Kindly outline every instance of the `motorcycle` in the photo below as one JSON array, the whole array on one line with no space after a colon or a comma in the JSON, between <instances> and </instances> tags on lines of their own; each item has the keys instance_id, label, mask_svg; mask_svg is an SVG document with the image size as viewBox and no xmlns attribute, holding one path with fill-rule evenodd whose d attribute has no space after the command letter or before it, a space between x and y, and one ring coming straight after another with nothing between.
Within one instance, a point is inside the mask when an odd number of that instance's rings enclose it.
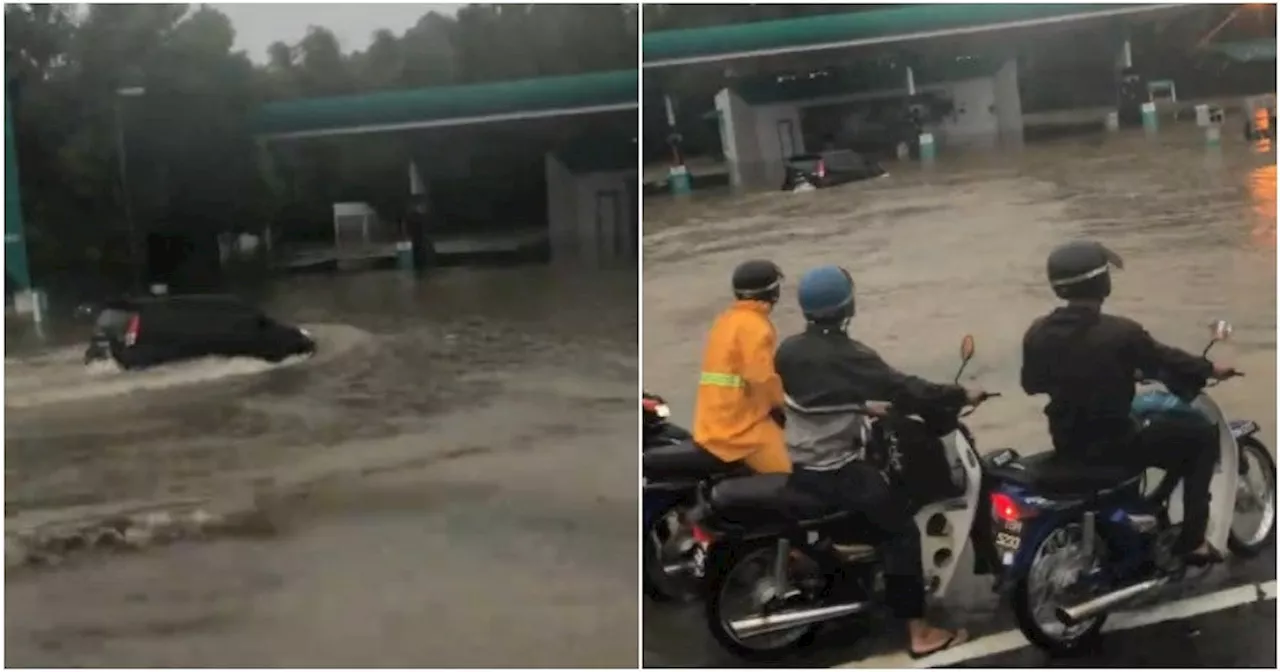
<instances>
[{"instance_id":1,"label":"motorcycle","mask_svg":"<svg viewBox=\"0 0 1280 672\"><path fill-rule=\"evenodd\" d=\"M686 602L697 598L698 579L693 572L695 545L687 513L695 503L698 483L742 472L742 467L723 462L695 444L689 432L670 421L670 408L660 396L642 393L643 422L642 439L643 536L643 589L646 596L658 602Z\"/></svg>"},{"instance_id":2,"label":"motorcycle","mask_svg":"<svg viewBox=\"0 0 1280 672\"><path fill-rule=\"evenodd\" d=\"M706 604L705 619L718 644L742 658L769 660L810 644L823 623L865 615L882 604L883 572L875 531L850 523L856 514L833 510L803 493L787 488L787 475L771 474L732 479L701 488L695 530L698 542L698 573L705 576ZM988 523L977 515L983 498L983 467L973 435L961 420L977 408L951 409L922 422L897 414L892 407L867 404L857 409L868 418L868 427L893 420L924 423L941 447L948 490L919 500L914 518L922 533L922 551L927 595L933 600L945 595L966 544L973 540L976 573L991 573L995 561ZM890 431L881 434L888 464L900 464L903 457ZM975 353L973 336L964 336L957 380Z\"/></svg>"},{"instance_id":3,"label":"motorcycle","mask_svg":"<svg viewBox=\"0 0 1280 672\"><path fill-rule=\"evenodd\" d=\"M1051 452L1024 458L1011 449L990 456L990 511L996 548L999 555L999 582L1010 597L1018 626L1029 641L1053 655L1071 655L1095 643L1110 612L1159 595L1160 588L1204 576L1209 570L1188 568L1171 553L1181 518L1181 486L1166 473L1152 492L1146 492L1146 473L1094 467L1087 469L1054 460ZM1269 450L1256 437L1258 423L1244 420L1229 421L1205 390L1217 383L1153 378L1136 393L1132 411L1138 423L1166 413L1201 413L1220 429L1220 455L1211 486L1211 506L1207 540L1216 548L1226 548L1239 557L1256 557L1275 537L1275 464ZM1204 355L1217 343L1229 339L1231 324L1217 320ZM1243 512L1260 512L1259 521L1250 530L1238 531L1234 525ZM1263 484L1256 490L1249 477L1257 477Z\"/></svg>"}]
</instances>

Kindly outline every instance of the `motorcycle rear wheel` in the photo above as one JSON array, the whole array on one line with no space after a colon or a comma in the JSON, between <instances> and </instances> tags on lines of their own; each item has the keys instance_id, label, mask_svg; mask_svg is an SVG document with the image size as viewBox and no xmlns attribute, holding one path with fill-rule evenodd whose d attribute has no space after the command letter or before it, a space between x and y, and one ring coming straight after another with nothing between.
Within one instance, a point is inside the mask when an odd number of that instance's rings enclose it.
<instances>
[{"instance_id":1,"label":"motorcycle rear wheel","mask_svg":"<svg viewBox=\"0 0 1280 672\"><path fill-rule=\"evenodd\" d=\"M777 540L769 538L736 543L731 546L714 549L707 560L706 577L707 597L705 607L705 617L709 630L719 645L734 655L744 659L759 662L774 662L797 650L811 645L818 633L820 623L800 626L782 632L753 637L740 637L732 628L729 622L733 616L725 604L735 586L733 581L743 575L753 563L763 563L763 576L754 583L759 586L761 581L772 583L769 573L775 556ZM789 582L799 577L789 576ZM815 602L814 607L824 606Z\"/></svg>"},{"instance_id":2,"label":"motorcycle rear wheel","mask_svg":"<svg viewBox=\"0 0 1280 672\"><path fill-rule=\"evenodd\" d=\"M1026 638L1035 646L1055 657L1066 657L1080 654L1097 642L1107 617L1105 613L1089 621L1088 625L1069 637L1060 637L1048 631L1041 623L1032 590L1031 577L1036 574L1037 566L1048 554L1055 551L1049 547L1052 542L1065 540L1079 544L1082 531L1080 524L1073 522L1060 526L1045 536L1036 549L1032 565L1015 583L1012 594L1012 603L1016 623ZM1102 538L1094 538L1095 555L1105 547Z\"/></svg>"}]
</instances>

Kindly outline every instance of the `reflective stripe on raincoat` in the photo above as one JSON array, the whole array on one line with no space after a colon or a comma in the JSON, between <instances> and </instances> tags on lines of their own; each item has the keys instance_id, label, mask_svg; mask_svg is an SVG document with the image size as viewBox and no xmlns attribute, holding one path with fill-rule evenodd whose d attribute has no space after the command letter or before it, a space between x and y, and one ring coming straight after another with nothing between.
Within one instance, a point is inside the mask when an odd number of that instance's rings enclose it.
<instances>
[{"instance_id":1,"label":"reflective stripe on raincoat","mask_svg":"<svg viewBox=\"0 0 1280 672\"><path fill-rule=\"evenodd\" d=\"M695 441L723 461L745 460L760 451L780 451L782 455L766 462L787 464L784 432L769 414L771 410L784 404L781 382L774 369L773 357L776 346L776 332L768 317L769 305L759 301L739 300L717 318L707 336L694 413L693 429Z\"/></svg>"}]
</instances>

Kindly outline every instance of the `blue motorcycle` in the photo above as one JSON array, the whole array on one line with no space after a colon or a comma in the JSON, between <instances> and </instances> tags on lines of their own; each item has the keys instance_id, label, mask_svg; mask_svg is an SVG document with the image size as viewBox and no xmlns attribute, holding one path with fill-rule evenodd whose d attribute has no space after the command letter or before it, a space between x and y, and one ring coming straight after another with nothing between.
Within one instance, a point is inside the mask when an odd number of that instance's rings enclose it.
<instances>
[{"instance_id":1,"label":"blue motorcycle","mask_svg":"<svg viewBox=\"0 0 1280 672\"><path fill-rule=\"evenodd\" d=\"M1070 655L1096 643L1109 612L1157 596L1163 587L1203 577L1209 571L1185 567L1171 552L1182 519L1180 485L1166 474L1149 492L1145 473L1084 466L1056 459L1052 451L1028 457L1007 449L984 458L997 560L997 588L1010 597L1018 626L1030 642L1053 655ZM1205 390L1214 384L1207 381L1146 380L1134 400L1133 413L1138 422L1167 413L1201 413L1220 429L1220 459L1211 484L1211 506L1207 540L1216 548L1228 548L1235 556L1254 557L1275 540L1276 466L1269 449L1255 437L1259 425L1247 420L1228 421ZM1220 320L1213 325L1213 337L1203 353L1230 336L1231 324ZM1247 526L1237 524L1256 512L1259 520Z\"/></svg>"},{"instance_id":2,"label":"blue motorcycle","mask_svg":"<svg viewBox=\"0 0 1280 672\"><path fill-rule=\"evenodd\" d=\"M644 393L642 397L643 573L643 589L646 596L658 602L685 602L693 600L700 594L696 555L702 550L695 541L688 513L697 502L698 487L700 483L742 473L742 465L723 462L694 443L690 432L669 421L670 409L660 396Z\"/></svg>"}]
</instances>

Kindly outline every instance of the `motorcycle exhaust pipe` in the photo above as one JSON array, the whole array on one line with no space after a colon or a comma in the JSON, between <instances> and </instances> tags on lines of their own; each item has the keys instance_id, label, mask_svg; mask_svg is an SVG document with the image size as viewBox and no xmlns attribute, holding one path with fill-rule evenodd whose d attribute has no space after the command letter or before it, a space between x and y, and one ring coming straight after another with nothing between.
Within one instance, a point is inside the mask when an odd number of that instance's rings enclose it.
<instances>
[{"instance_id":1,"label":"motorcycle exhaust pipe","mask_svg":"<svg viewBox=\"0 0 1280 672\"><path fill-rule=\"evenodd\" d=\"M697 566L696 560L688 559L673 563L664 565L663 570L667 575L686 573L691 573L696 570Z\"/></svg>"},{"instance_id":2,"label":"motorcycle exhaust pipe","mask_svg":"<svg viewBox=\"0 0 1280 672\"><path fill-rule=\"evenodd\" d=\"M872 602L859 602L809 609L790 610L773 614L730 621L729 626L737 636L746 638L759 636L843 617L866 611L872 607Z\"/></svg>"},{"instance_id":3,"label":"motorcycle exhaust pipe","mask_svg":"<svg viewBox=\"0 0 1280 672\"><path fill-rule=\"evenodd\" d=\"M1161 577L1141 582L1103 595L1072 607L1058 607L1055 613L1058 619L1067 626L1073 626L1114 608L1119 605L1152 591L1168 583L1169 577Z\"/></svg>"}]
</instances>

